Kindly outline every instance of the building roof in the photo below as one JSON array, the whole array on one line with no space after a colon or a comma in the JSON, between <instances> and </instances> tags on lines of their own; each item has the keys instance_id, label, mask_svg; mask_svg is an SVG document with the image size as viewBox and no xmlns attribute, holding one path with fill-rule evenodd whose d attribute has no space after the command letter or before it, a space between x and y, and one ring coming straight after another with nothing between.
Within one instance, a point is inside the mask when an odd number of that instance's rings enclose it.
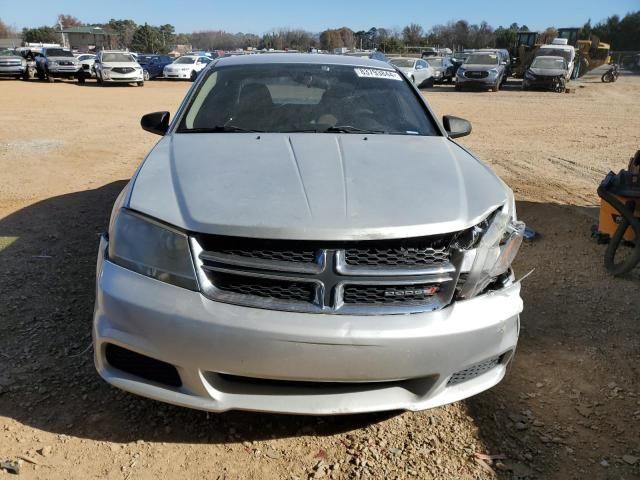
<instances>
[{"instance_id":1,"label":"building roof","mask_svg":"<svg viewBox=\"0 0 640 480\"><path fill-rule=\"evenodd\" d=\"M61 32L67 34L71 33L99 35L109 35L106 31L100 27L88 26L78 26L76 27L71 27L62 29Z\"/></svg>"}]
</instances>

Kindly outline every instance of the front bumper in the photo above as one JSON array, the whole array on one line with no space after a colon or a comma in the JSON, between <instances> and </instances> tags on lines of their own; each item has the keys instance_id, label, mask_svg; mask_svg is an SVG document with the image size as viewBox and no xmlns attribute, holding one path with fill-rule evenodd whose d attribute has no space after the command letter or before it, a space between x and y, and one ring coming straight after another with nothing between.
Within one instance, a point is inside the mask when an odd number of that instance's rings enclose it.
<instances>
[{"instance_id":1,"label":"front bumper","mask_svg":"<svg viewBox=\"0 0 640 480\"><path fill-rule=\"evenodd\" d=\"M97 289L93 330L95 362L99 374L109 383L136 394L182 406L217 412L233 409L303 414L337 414L401 409L421 410L460 400L488 389L500 381L516 348L522 304L518 284L434 312L406 315L364 316L309 314L264 310L214 302L199 293L169 285L122 268L105 259L107 241L103 238L98 258ZM110 344L171 364L178 370L182 385L174 387L150 381L115 368L107 360L106 349ZM490 359L496 359L489 369L461 383L450 383L453 375Z\"/></svg>"},{"instance_id":2,"label":"front bumper","mask_svg":"<svg viewBox=\"0 0 640 480\"><path fill-rule=\"evenodd\" d=\"M500 78L491 76L484 78L468 78L457 74L456 79L456 85L467 88L472 88L485 89L496 88Z\"/></svg>"},{"instance_id":3,"label":"front bumper","mask_svg":"<svg viewBox=\"0 0 640 480\"><path fill-rule=\"evenodd\" d=\"M523 88L527 89L536 90L555 90L558 84L562 81L554 77L550 77L546 78L541 78L531 79L523 78Z\"/></svg>"},{"instance_id":4,"label":"front bumper","mask_svg":"<svg viewBox=\"0 0 640 480\"><path fill-rule=\"evenodd\" d=\"M48 67L47 70L48 75L53 77L60 78L76 78L81 71L81 67L56 66L54 67Z\"/></svg>"},{"instance_id":5,"label":"front bumper","mask_svg":"<svg viewBox=\"0 0 640 480\"><path fill-rule=\"evenodd\" d=\"M132 72L124 74L115 72L108 72L106 71L102 72L102 81L106 83L133 83L140 82L144 81L143 73L142 69L138 71Z\"/></svg>"},{"instance_id":6,"label":"front bumper","mask_svg":"<svg viewBox=\"0 0 640 480\"><path fill-rule=\"evenodd\" d=\"M0 76L14 76L23 75L26 69L26 67L19 65L15 65L17 66L10 65L12 66L0 66Z\"/></svg>"},{"instance_id":7,"label":"front bumper","mask_svg":"<svg viewBox=\"0 0 640 480\"><path fill-rule=\"evenodd\" d=\"M191 77L191 71L166 71L165 69L163 76L168 79L190 79Z\"/></svg>"}]
</instances>

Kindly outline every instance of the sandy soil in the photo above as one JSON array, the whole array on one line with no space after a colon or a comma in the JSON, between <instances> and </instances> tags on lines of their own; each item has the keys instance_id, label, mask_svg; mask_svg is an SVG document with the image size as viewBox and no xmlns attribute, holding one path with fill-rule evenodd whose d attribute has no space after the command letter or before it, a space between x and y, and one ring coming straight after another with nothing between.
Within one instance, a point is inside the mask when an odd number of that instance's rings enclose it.
<instances>
[{"instance_id":1,"label":"sandy soil","mask_svg":"<svg viewBox=\"0 0 640 480\"><path fill-rule=\"evenodd\" d=\"M99 233L105 230L113 200L157 138L139 129L139 116L149 111L176 110L190 83L147 82L145 88L125 87L98 88L88 84L0 81L0 395L0 461L20 461L21 477L46 479L265 478L454 478L625 479L640 478L640 304L638 271L622 279L610 279L602 267L603 247L590 240L590 228L597 216L595 187L607 171L623 168L640 144L640 76L624 76L615 85L586 80L570 94L520 92L514 84L497 93L460 93L447 86L423 91L435 110L471 119L475 133L461 142L493 166L518 195L520 216L543 237L525 245L515 265L519 274L537 269L525 282L521 342L511 370L500 386L467 401L425 412L333 417L294 417L235 412L217 415L182 409L134 397L111 388L95 375L89 348L95 257Z\"/></svg>"}]
</instances>

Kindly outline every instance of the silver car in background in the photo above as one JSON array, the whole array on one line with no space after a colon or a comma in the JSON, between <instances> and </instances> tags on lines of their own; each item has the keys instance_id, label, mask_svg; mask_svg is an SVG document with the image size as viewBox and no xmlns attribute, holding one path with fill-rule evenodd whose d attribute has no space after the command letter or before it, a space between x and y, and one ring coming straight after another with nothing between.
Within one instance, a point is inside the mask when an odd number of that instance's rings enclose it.
<instances>
[{"instance_id":1,"label":"silver car in background","mask_svg":"<svg viewBox=\"0 0 640 480\"><path fill-rule=\"evenodd\" d=\"M398 57L389 59L390 64L396 67L401 71L418 87L433 87L436 80L434 70L426 60L406 57Z\"/></svg>"},{"instance_id":2,"label":"silver car in background","mask_svg":"<svg viewBox=\"0 0 640 480\"><path fill-rule=\"evenodd\" d=\"M502 379L516 349L522 300L511 266L523 238L524 225L517 220L513 193L489 168L453 140L472 131L468 121L447 115L440 124L423 99L397 69L381 61L335 55L309 54L276 54L221 58L201 73L171 122L168 111L144 115L141 127L161 136L113 207L108 233L103 236L99 247L93 337L96 368L106 381L124 390L174 404L216 412L233 409L306 414L337 414L399 409L420 410L457 401L492 387Z\"/></svg>"},{"instance_id":3,"label":"silver car in background","mask_svg":"<svg viewBox=\"0 0 640 480\"><path fill-rule=\"evenodd\" d=\"M0 78L5 77L12 77L17 79L24 78L26 79L25 75L27 70L27 62L18 52L12 49L0 49Z\"/></svg>"},{"instance_id":4,"label":"silver car in background","mask_svg":"<svg viewBox=\"0 0 640 480\"><path fill-rule=\"evenodd\" d=\"M507 63L503 60L501 53L490 51L477 51L470 54L462 65L458 69L456 75L456 90L460 91L464 89L479 89L492 90L496 93L507 80Z\"/></svg>"}]
</instances>

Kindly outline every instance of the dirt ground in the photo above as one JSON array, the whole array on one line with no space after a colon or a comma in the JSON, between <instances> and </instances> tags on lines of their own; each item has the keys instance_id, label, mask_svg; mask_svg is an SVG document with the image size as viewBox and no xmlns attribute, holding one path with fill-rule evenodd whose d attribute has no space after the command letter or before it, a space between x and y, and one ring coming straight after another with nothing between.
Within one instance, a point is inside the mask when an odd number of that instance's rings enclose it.
<instances>
[{"instance_id":1,"label":"dirt ground","mask_svg":"<svg viewBox=\"0 0 640 480\"><path fill-rule=\"evenodd\" d=\"M515 266L519 275L535 269L522 288L525 305L519 349L507 377L496 388L466 401L422 413L399 412L341 417L307 417L234 412L216 415L169 406L120 392L99 379L93 368L89 341L98 235L105 230L113 200L157 138L138 128L141 114L161 110L175 111L190 83L147 82L144 88L126 87L98 88L88 84L0 81L0 461L20 461L22 478L54 479L190 479L289 478L632 479L640 477L640 271L614 280L602 268L604 248L589 237L597 215L596 187L606 171L622 169L640 145L640 76L623 75L615 85L587 79L570 94L521 92L514 82L498 93L458 93L447 85L423 91L437 113L463 116L473 123L474 133L461 141L489 163L517 193L520 217L541 234L541 239L525 244Z\"/></svg>"}]
</instances>

